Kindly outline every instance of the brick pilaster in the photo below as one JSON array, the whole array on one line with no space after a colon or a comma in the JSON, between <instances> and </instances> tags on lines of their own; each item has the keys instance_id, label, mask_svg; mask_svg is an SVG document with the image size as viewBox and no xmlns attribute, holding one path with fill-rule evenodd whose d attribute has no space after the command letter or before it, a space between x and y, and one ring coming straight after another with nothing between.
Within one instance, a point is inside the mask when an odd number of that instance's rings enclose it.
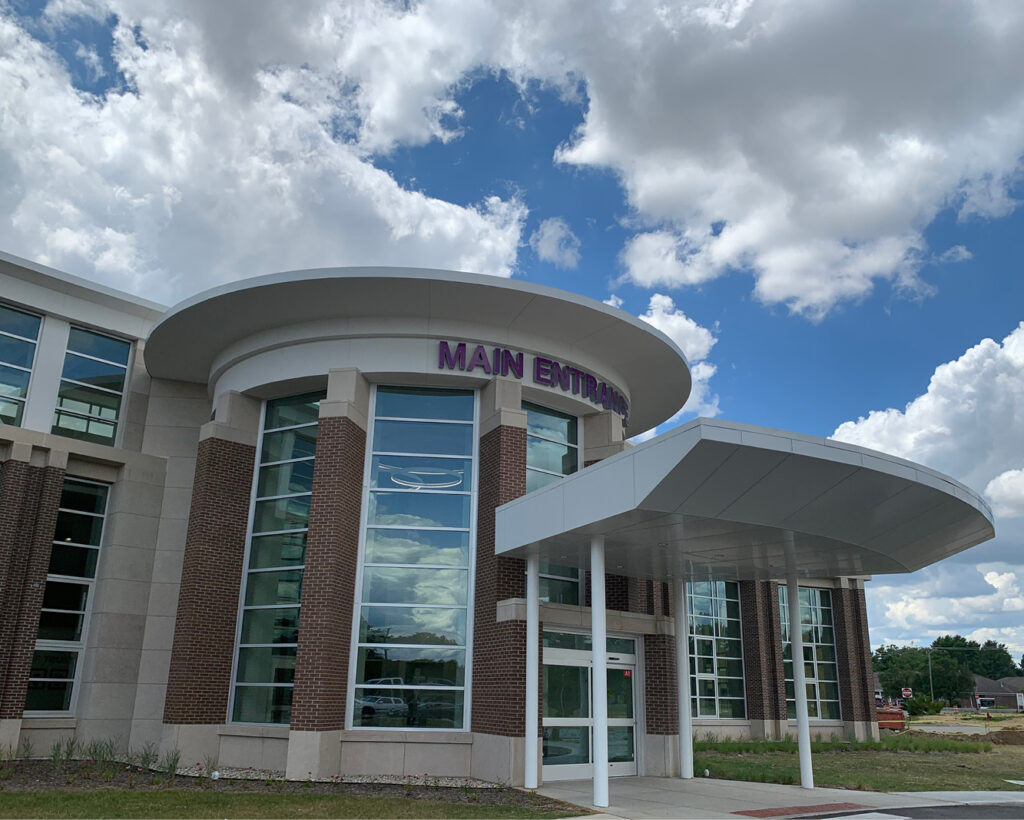
<instances>
[{"instance_id":1,"label":"brick pilaster","mask_svg":"<svg viewBox=\"0 0 1024 820\"><path fill-rule=\"evenodd\" d=\"M747 718L751 720L786 720L786 710L781 631L777 585L771 582L741 581L739 585Z\"/></svg>"},{"instance_id":2,"label":"brick pilaster","mask_svg":"<svg viewBox=\"0 0 1024 820\"><path fill-rule=\"evenodd\" d=\"M471 727L473 731L506 736L523 736L525 717L525 641L526 625L524 621L496 622L496 603L504 598L525 598L525 561L495 556L495 508L525 494L526 458L526 430L502 424L481 437L479 451L478 508L474 612L472 707Z\"/></svg>"},{"instance_id":3,"label":"brick pilaster","mask_svg":"<svg viewBox=\"0 0 1024 820\"><path fill-rule=\"evenodd\" d=\"M349 417L322 418L319 423L308 534L307 538L291 721L292 730L321 731L344 728L347 679L349 663L358 551L361 493L366 441L365 431Z\"/></svg>"},{"instance_id":4,"label":"brick pilaster","mask_svg":"<svg viewBox=\"0 0 1024 820\"><path fill-rule=\"evenodd\" d=\"M672 635L650 634L644 636L644 692L646 715L646 731L650 734L664 735L677 734L679 730L677 696L677 684L675 639Z\"/></svg>"},{"instance_id":5,"label":"brick pilaster","mask_svg":"<svg viewBox=\"0 0 1024 820\"><path fill-rule=\"evenodd\" d=\"M10 459L0 464L0 719L20 718L24 709L33 652L38 632L40 613L65 470L55 467L35 467L23 461Z\"/></svg>"},{"instance_id":6,"label":"brick pilaster","mask_svg":"<svg viewBox=\"0 0 1024 820\"><path fill-rule=\"evenodd\" d=\"M860 589L837 588L832 590L832 607L839 682L841 717L847 721L872 721L876 719L875 711L873 677L864 592Z\"/></svg>"},{"instance_id":7,"label":"brick pilaster","mask_svg":"<svg viewBox=\"0 0 1024 820\"><path fill-rule=\"evenodd\" d=\"M198 452L165 705L164 722L170 724L219 724L227 720L237 613L255 457L255 446L212 437L199 441Z\"/></svg>"}]
</instances>

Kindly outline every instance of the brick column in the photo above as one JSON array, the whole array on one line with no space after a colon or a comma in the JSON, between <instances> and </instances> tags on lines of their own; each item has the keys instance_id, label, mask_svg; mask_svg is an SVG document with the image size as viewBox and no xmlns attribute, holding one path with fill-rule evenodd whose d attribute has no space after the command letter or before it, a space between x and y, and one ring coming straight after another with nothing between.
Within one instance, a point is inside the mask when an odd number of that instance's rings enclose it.
<instances>
[{"instance_id":1,"label":"brick column","mask_svg":"<svg viewBox=\"0 0 1024 820\"><path fill-rule=\"evenodd\" d=\"M840 706L843 719L851 733L861 738L870 737L873 731L872 723L876 720L874 696L873 676L864 591L860 588L842 586L832 590L832 606L840 697Z\"/></svg>"},{"instance_id":2,"label":"brick column","mask_svg":"<svg viewBox=\"0 0 1024 820\"><path fill-rule=\"evenodd\" d=\"M679 729L677 697L677 684L675 638L671 635L649 634L644 636L644 694L646 714L646 730L649 735L678 735Z\"/></svg>"},{"instance_id":3,"label":"brick column","mask_svg":"<svg viewBox=\"0 0 1024 820\"><path fill-rule=\"evenodd\" d=\"M348 417L322 417L319 424L309 525L306 547L291 723L293 731L341 730L345 725L345 710L358 551L361 494L366 442L366 431Z\"/></svg>"},{"instance_id":4,"label":"brick column","mask_svg":"<svg viewBox=\"0 0 1024 820\"><path fill-rule=\"evenodd\" d=\"M495 508L525 494L526 458L526 428L500 424L486 433L480 439L479 461L476 564L474 615L472 709L471 729L475 732L514 737L523 737L525 714L525 621L496 621L496 605L499 600L525 597L525 564L523 560L496 556L494 552L495 538Z\"/></svg>"},{"instance_id":5,"label":"brick column","mask_svg":"<svg viewBox=\"0 0 1024 820\"><path fill-rule=\"evenodd\" d=\"M756 737L775 737L785 732L786 710L780 615L777 583L743 580L739 585L747 718L751 721L751 733Z\"/></svg>"},{"instance_id":6,"label":"brick column","mask_svg":"<svg viewBox=\"0 0 1024 820\"><path fill-rule=\"evenodd\" d=\"M227 720L237 615L255 458L255 433L259 404L234 393L219 399L216 420L201 427L172 650L164 712L164 724L224 724Z\"/></svg>"},{"instance_id":7,"label":"brick column","mask_svg":"<svg viewBox=\"0 0 1024 820\"><path fill-rule=\"evenodd\" d=\"M40 614L66 464L66 453L47 453L48 466L30 465L31 446L14 444L10 458L0 464L0 721L20 719L24 709L32 658L38 631ZM18 740L12 726L11 737L3 740L13 746Z\"/></svg>"}]
</instances>

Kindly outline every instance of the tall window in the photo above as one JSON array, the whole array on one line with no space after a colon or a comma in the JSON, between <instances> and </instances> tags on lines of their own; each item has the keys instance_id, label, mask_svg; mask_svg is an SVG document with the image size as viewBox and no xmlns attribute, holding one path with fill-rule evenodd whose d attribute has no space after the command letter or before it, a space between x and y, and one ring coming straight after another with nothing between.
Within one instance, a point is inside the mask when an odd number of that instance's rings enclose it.
<instances>
[{"instance_id":1,"label":"tall window","mask_svg":"<svg viewBox=\"0 0 1024 820\"><path fill-rule=\"evenodd\" d=\"M320 402L324 395L320 393L269 401L266 406L256 482L246 576L243 585L232 716L235 722L285 724L290 722L299 619L300 598L311 496Z\"/></svg>"},{"instance_id":2,"label":"tall window","mask_svg":"<svg viewBox=\"0 0 1024 820\"><path fill-rule=\"evenodd\" d=\"M745 718L745 711L743 665L738 584L734 582L706 581L688 583L688 597L690 644L691 706L693 715L705 718Z\"/></svg>"},{"instance_id":3,"label":"tall window","mask_svg":"<svg viewBox=\"0 0 1024 820\"><path fill-rule=\"evenodd\" d=\"M825 720L841 720L830 589L799 588L800 612L809 717ZM779 598L784 658L788 718L792 719L796 717L787 587L779 586Z\"/></svg>"},{"instance_id":4,"label":"tall window","mask_svg":"<svg viewBox=\"0 0 1024 820\"><path fill-rule=\"evenodd\" d=\"M74 688L80 672L103 530L108 490L106 486L77 479L66 479L63 486L44 594L37 641L31 667L25 710L35 712L70 712L73 708Z\"/></svg>"},{"instance_id":5,"label":"tall window","mask_svg":"<svg viewBox=\"0 0 1024 820\"><path fill-rule=\"evenodd\" d=\"M526 486L527 492L543 487L577 471L579 467L578 422L576 417L538 406L524 401L521 408L527 412L527 457ZM580 577L578 569L545 562L540 563L540 600L575 605L580 604Z\"/></svg>"},{"instance_id":6,"label":"tall window","mask_svg":"<svg viewBox=\"0 0 1024 820\"><path fill-rule=\"evenodd\" d=\"M462 729L464 721L470 621L468 614L475 499L475 397L472 391L378 386L375 391L371 444L367 458L365 524L354 666L352 724L359 727Z\"/></svg>"},{"instance_id":7,"label":"tall window","mask_svg":"<svg viewBox=\"0 0 1024 820\"><path fill-rule=\"evenodd\" d=\"M71 328L63 368L52 429L53 433L102 444L113 445L115 438L125 384L127 367L131 348L129 342L79 328Z\"/></svg>"},{"instance_id":8,"label":"tall window","mask_svg":"<svg viewBox=\"0 0 1024 820\"><path fill-rule=\"evenodd\" d=\"M0 304L0 423L21 425L41 322L41 318Z\"/></svg>"}]
</instances>

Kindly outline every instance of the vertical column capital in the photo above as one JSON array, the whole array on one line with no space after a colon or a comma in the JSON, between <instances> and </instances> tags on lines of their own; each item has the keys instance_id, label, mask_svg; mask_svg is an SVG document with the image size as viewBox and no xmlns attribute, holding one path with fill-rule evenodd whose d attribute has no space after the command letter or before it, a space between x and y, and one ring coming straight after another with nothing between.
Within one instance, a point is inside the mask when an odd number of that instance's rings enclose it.
<instances>
[{"instance_id":1,"label":"vertical column capital","mask_svg":"<svg viewBox=\"0 0 1024 820\"><path fill-rule=\"evenodd\" d=\"M330 369L328 376L327 395L320 405L320 419L345 417L349 419L365 432L368 424L370 397L370 384L357 368Z\"/></svg>"},{"instance_id":2,"label":"vertical column capital","mask_svg":"<svg viewBox=\"0 0 1024 820\"><path fill-rule=\"evenodd\" d=\"M627 446L624 438L621 415L608 410L583 417L583 442L584 450L583 459L586 466L609 457L623 451Z\"/></svg>"},{"instance_id":3,"label":"vertical column capital","mask_svg":"<svg viewBox=\"0 0 1024 820\"><path fill-rule=\"evenodd\" d=\"M526 429L526 415L522 408L522 385L518 380L501 377L494 377L482 388L480 400L480 436L482 437L496 428L502 426L522 429Z\"/></svg>"},{"instance_id":4,"label":"vertical column capital","mask_svg":"<svg viewBox=\"0 0 1024 820\"><path fill-rule=\"evenodd\" d=\"M252 447L256 446L260 420L261 401L235 391L228 391L217 398L213 420L203 425L200 429L199 442L209 439L220 439Z\"/></svg>"}]
</instances>

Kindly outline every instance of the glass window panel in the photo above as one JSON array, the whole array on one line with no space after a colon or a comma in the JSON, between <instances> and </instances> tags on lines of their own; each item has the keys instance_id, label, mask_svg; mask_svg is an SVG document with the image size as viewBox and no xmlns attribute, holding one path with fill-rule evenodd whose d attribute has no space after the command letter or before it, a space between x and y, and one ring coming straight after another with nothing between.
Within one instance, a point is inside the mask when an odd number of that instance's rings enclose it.
<instances>
[{"instance_id":1,"label":"glass window panel","mask_svg":"<svg viewBox=\"0 0 1024 820\"><path fill-rule=\"evenodd\" d=\"M96 387L119 392L123 391L126 370L121 366L98 361L68 353L65 360L62 372L62 378L81 382Z\"/></svg>"},{"instance_id":2,"label":"glass window panel","mask_svg":"<svg viewBox=\"0 0 1024 820\"><path fill-rule=\"evenodd\" d=\"M325 394L321 392L272 400L267 403L265 422L265 428L269 430L278 428L318 422L319 414L319 403L323 398Z\"/></svg>"},{"instance_id":3,"label":"glass window panel","mask_svg":"<svg viewBox=\"0 0 1024 820\"><path fill-rule=\"evenodd\" d=\"M238 682L249 683L263 682L268 683L292 683L295 677L296 647L254 647L254 648L239 648L237 678Z\"/></svg>"},{"instance_id":4,"label":"glass window panel","mask_svg":"<svg viewBox=\"0 0 1024 820\"><path fill-rule=\"evenodd\" d=\"M743 665L741 660L737 659L723 658L717 659L717 674L721 677L728 677L743 678Z\"/></svg>"},{"instance_id":5,"label":"glass window panel","mask_svg":"<svg viewBox=\"0 0 1024 820\"><path fill-rule=\"evenodd\" d=\"M52 546L48 573L55 575L62 575L89 578L95 577L99 550L91 548L74 546L66 544L57 543Z\"/></svg>"},{"instance_id":6,"label":"glass window panel","mask_svg":"<svg viewBox=\"0 0 1024 820\"><path fill-rule=\"evenodd\" d=\"M116 339L78 328L72 328L70 332L67 349L74 352L81 353L121 364L127 365L131 345L125 341Z\"/></svg>"},{"instance_id":7,"label":"glass window panel","mask_svg":"<svg viewBox=\"0 0 1024 820\"><path fill-rule=\"evenodd\" d=\"M365 559L367 563L385 563L408 564L426 563L459 566L468 566L469 533L465 531L440 531L405 529L378 529L368 528L366 534Z\"/></svg>"},{"instance_id":8,"label":"glass window panel","mask_svg":"<svg viewBox=\"0 0 1024 820\"><path fill-rule=\"evenodd\" d=\"M553 648L559 648L590 651L591 645L589 636L576 633L552 632L545 631L542 638L544 647Z\"/></svg>"},{"instance_id":9,"label":"glass window panel","mask_svg":"<svg viewBox=\"0 0 1024 820\"><path fill-rule=\"evenodd\" d=\"M537 490L561 480L564 476L546 473L531 469L526 469L526 492L530 492Z\"/></svg>"},{"instance_id":10,"label":"glass window panel","mask_svg":"<svg viewBox=\"0 0 1024 820\"><path fill-rule=\"evenodd\" d=\"M716 689L715 681L711 680L697 680L697 687L695 691L698 697L707 697L714 698Z\"/></svg>"},{"instance_id":11,"label":"glass window panel","mask_svg":"<svg viewBox=\"0 0 1024 820\"><path fill-rule=\"evenodd\" d=\"M724 587L724 596L730 599L738 600L739 596L739 588L737 582L728 581L726 582L720 582Z\"/></svg>"},{"instance_id":12,"label":"glass window panel","mask_svg":"<svg viewBox=\"0 0 1024 820\"><path fill-rule=\"evenodd\" d=\"M795 689L794 684L791 678L785 682L785 687L786 695L787 699L791 701L795 699Z\"/></svg>"},{"instance_id":13,"label":"glass window panel","mask_svg":"<svg viewBox=\"0 0 1024 820\"><path fill-rule=\"evenodd\" d=\"M740 641L726 640L717 640L716 645L717 653L719 657L742 658L742 646Z\"/></svg>"},{"instance_id":14,"label":"glass window panel","mask_svg":"<svg viewBox=\"0 0 1024 820\"><path fill-rule=\"evenodd\" d=\"M818 661L831 662L835 662L835 652L833 646L821 645L815 646L816 657Z\"/></svg>"},{"instance_id":15,"label":"glass window panel","mask_svg":"<svg viewBox=\"0 0 1024 820\"><path fill-rule=\"evenodd\" d=\"M37 339L41 322L41 318L0 304L0 331L32 339Z\"/></svg>"},{"instance_id":16,"label":"glass window panel","mask_svg":"<svg viewBox=\"0 0 1024 820\"><path fill-rule=\"evenodd\" d=\"M719 697L730 698L742 698L744 695L744 685L742 679L720 679L717 683Z\"/></svg>"},{"instance_id":17,"label":"glass window panel","mask_svg":"<svg viewBox=\"0 0 1024 820\"><path fill-rule=\"evenodd\" d=\"M387 417L422 419L443 419L472 421L474 416L474 396L472 391L408 387L378 387L376 401L376 416Z\"/></svg>"},{"instance_id":18,"label":"glass window panel","mask_svg":"<svg viewBox=\"0 0 1024 820\"><path fill-rule=\"evenodd\" d=\"M308 492L312 491L314 460L308 460L291 462L272 466L265 466L260 469L257 490L257 496L262 497Z\"/></svg>"},{"instance_id":19,"label":"glass window panel","mask_svg":"<svg viewBox=\"0 0 1024 820\"><path fill-rule=\"evenodd\" d=\"M606 642L607 652L615 654L635 654L635 640L624 638L608 637Z\"/></svg>"},{"instance_id":20,"label":"glass window panel","mask_svg":"<svg viewBox=\"0 0 1024 820\"><path fill-rule=\"evenodd\" d=\"M55 541L62 542L70 542L98 546L102 535L103 518L74 512L62 511L58 513L55 531Z\"/></svg>"},{"instance_id":21,"label":"glass window panel","mask_svg":"<svg viewBox=\"0 0 1024 820\"><path fill-rule=\"evenodd\" d=\"M60 507L73 510L98 514L102 514L105 510L108 488L104 486L69 480L65 480L63 487L60 502Z\"/></svg>"},{"instance_id":22,"label":"glass window panel","mask_svg":"<svg viewBox=\"0 0 1024 820\"><path fill-rule=\"evenodd\" d=\"M818 675L818 679L833 681L837 680L837 668L835 664L829 663L820 663L817 665Z\"/></svg>"},{"instance_id":23,"label":"glass window panel","mask_svg":"<svg viewBox=\"0 0 1024 820\"><path fill-rule=\"evenodd\" d=\"M233 720L237 722L252 723L290 724L292 687L288 686L270 687L248 686L236 686L235 693Z\"/></svg>"},{"instance_id":24,"label":"glass window panel","mask_svg":"<svg viewBox=\"0 0 1024 820\"><path fill-rule=\"evenodd\" d=\"M745 718L745 707L744 700L740 699L719 699L719 718L730 718L741 719Z\"/></svg>"},{"instance_id":25,"label":"glass window panel","mask_svg":"<svg viewBox=\"0 0 1024 820\"><path fill-rule=\"evenodd\" d=\"M563 580L541 577L539 581L539 596L541 601L579 606L579 592L580 586L579 581Z\"/></svg>"},{"instance_id":26,"label":"glass window panel","mask_svg":"<svg viewBox=\"0 0 1024 820\"><path fill-rule=\"evenodd\" d=\"M307 534L304 530L270 535L263 535L253 536L251 543L249 568L256 569L283 566L302 565L304 561L304 554Z\"/></svg>"},{"instance_id":27,"label":"glass window panel","mask_svg":"<svg viewBox=\"0 0 1024 820\"><path fill-rule=\"evenodd\" d=\"M527 429L529 433L572 445L578 444L578 421L576 417L538 406L524 401L521 408L527 412Z\"/></svg>"},{"instance_id":28,"label":"glass window panel","mask_svg":"<svg viewBox=\"0 0 1024 820\"><path fill-rule=\"evenodd\" d=\"M408 690L377 688L357 689L353 719L355 726L399 726L404 727L461 729L463 724L463 693L436 689Z\"/></svg>"},{"instance_id":29,"label":"glass window panel","mask_svg":"<svg viewBox=\"0 0 1024 820\"><path fill-rule=\"evenodd\" d=\"M30 375L28 371L20 370L0 364L0 395L12 398L24 398L27 394Z\"/></svg>"},{"instance_id":30,"label":"glass window panel","mask_svg":"<svg viewBox=\"0 0 1024 820\"><path fill-rule=\"evenodd\" d=\"M735 638L740 638L740 622L731 620L717 620L718 634L720 637Z\"/></svg>"},{"instance_id":31,"label":"glass window panel","mask_svg":"<svg viewBox=\"0 0 1024 820\"><path fill-rule=\"evenodd\" d=\"M59 613L43 611L40 616L38 637L42 640L77 641L81 638L83 622L83 616L79 614Z\"/></svg>"},{"instance_id":32,"label":"glass window panel","mask_svg":"<svg viewBox=\"0 0 1024 820\"><path fill-rule=\"evenodd\" d=\"M62 411L57 411L54 415L54 422L51 432L68 437L100 444L113 444L115 437L117 424L71 415Z\"/></svg>"},{"instance_id":33,"label":"glass window panel","mask_svg":"<svg viewBox=\"0 0 1024 820\"><path fill-rule=\"evenodd\" d=\"M834 701L821 701L819 705L820 715L821 719L828 720L839 720L841 717L839 703Z\"/></svg>"},{"instance_id":34,"label":"glass window panel","mask_svg":"<svg viewBox=\"0 0 1024 820\"><path fill-rule=\"evenodd\" d=\"M246 587L245 604L249 606L254 606L279 604L298 604L300 600L302 575L302 570L286 570L277 572L271 572L249 573Z\"/></svg>"},{"instance_id":35,"label":"glass window panel","mask_svg":"<svg viewBox=\"0 0 1024 820\"><path fill-rule=\"evenodd\" d=\"M698 639L695 646L695 654L701 656L714 656L714 642L710 640Z\"/></svg>"},{"instance_id":36,"label":"glass window panel","mask_svg":"<svg viewBox=\"0 0 1024 820\"><path fill-rule=\"evenodd\" d=\"M817 627L817 642L833 645L834 643L834 635L832 627Z\"/></svg>"},{"instance_id":37,"label":"glass window panel","mask_svg":"<svg viewBox=\"0 0 1024 820\"><path fill-rule=\"evenodd\" d=\"M299 608L245 610L243 615L240 644L296 643L298 636Z\"/></svg>"},{"instance_id":38,"label":"glass window panel","mask_svg":"<svg viewBox=\"0 0 1024 820\"><path fill-rule=\"evenodd\" d=\"M430 422L379 421L375 422L373 447L375 452L388 452L463 455L472 455L473 425Z\"/></svg>"},{"instance_id":39,"label":"glass window panel","mask_svg":"<svg viewBox=\"0 0 1024 820\"><path fill-rule=\"evenodd\" d=\"M0 334L0 362L23 368L32 368L36 345L34 343L17 339Z\"/></svg>"},{"instance_id":40,"label":"glass window panel","mask_svg":"<svg viewBox=\"0 0 1024 820\"><path fill-rule=\"evenodd\" d=\"M830 590L826 589L815 589L820 607L831 608L831 595Z\"/></svg>"},{"instance_id":41,"label":"glass window panel","mask_svg":"<svg viewBox=\"0 0 1024 820\"><path fill-rule=\"evenodd\" d=\"M703 581L701 582L689 582L689 591L691 595L695 596L712 597L712 583Z\"/></svg>"},{"instance_id":42,"label":"glass window panel","mask_svg":"<svg viewBox=\"0 0 1024 820\"><path fill-rule=\"evenodd\" d=\"M578 460L578 452L576 448L533 437L527 436L527 466L555 472L564 475L570 474L576 471Z\"/></svg>"},{"instance_id":43,"label":"glass window panel","mask_svg":"<svg viewBox=\"0 0 1024 820\"><path fill-rule=\"evenodd\" d=\"M708 699L700 698L698 701L699 716L713 717L717 715L716 704L714 699Z\"/></svg>"},{"instance_id":44,"label":"glass window panel","mask_svg":"<svg viewBox=\"0 0 1024 820\"><path fill-rule=\"evenodd\" d=\"M632 675L631 670L617 669L606 669L607 681L607 696L608 718L629 719L633 717L633 698Z\"/></svg>"},{"instance_id":45,"label":"glass window panel","mask_svg":"<svg viewBox=\"0 0 1024 820\"><path fill-rule=\"evenodd\" d=\"M545 727L543 731L542 754L542 764L546 766L551 765L570 765L590 762L589 731L588 727Z\"/></svg>"},{"instance_id":46,"label":"glass window panel","mask_svg":"<svg viewBox=\"0 0 1024 820\"><path fill-rule=\"evenodd\" d=\"M696 617L691 620L693 633L698 635L715 636L715 620L710 618L702 618Z\"/></svg>"},{"instance_id":47,"label":"glass window panel","mask_svg":"<svg viewBox=\"0 0 1024 820\"><path fill-rule=\"evenodd\" d=\"M838 685L835 683L819 681L819 695L822 700L834 700L838 701L839 697L839 692Z\"/></svg>"},{"instance_id":48,"label":"glass window panel","mask_svg":"<svg viewBox=\"0 0 1024 820\"><path fill-rule=\"evenodd\" d=\"M370 474L370 486L374 488L397 489L468 491L472 490L472 463L471 459L435 458L396 455L372 456Z\"/></svg>"},{"instance_id":49,"label":"glass window panel","mask_svg":"<svg viewBox=\"0 0 1024 820\"><path fill-rule=\"evenodd\" d=\"M740 618L739 602L732 600L725 601L725 616L730 619L737 620Z\"/></svg>"},{"instance_id":50,"label":"glass window panel","mask_svg":"<svg viewBox=\"0 0 1024 820\"><path fill-rule=\"evenodd\" d=\"M99 390L86 386L62 382L59 388L57 404L58 408L74 413L91 416L110 421L116 421L121 400L121 395Z\"/></svg>"},{"instance_id":51,"label":"glass window panel","mask_svg":"<svg viewBox=\"0 0 1024 820\"><path fill-rule=\"evenodd\" d=\"M466 610L431 607L384 607L364 606L361 610L359 641L366 643L403 643L465 646L466 637Z\"/></svg>"},{"instance_id":52,"label":"glass window panel","mask_svg":"<svg viewBox=\"0 0 1024 820\"><path fill-rule=\"evenodd\" d=\"M695 666L696 672L702 675L713 675L715 672L715 663L714 658L708 657L697 657Z\"/></svg>"},{"instance_id":53,"label":"glass window panel","mask_svg":"<svg viewBox=\"0 0 1024 820\"><path fill-rule=\"evenodd\" d=\"M465 649L383 646L379 647L360 647L358 651L357 668L357 683L372 685L464 686L465 664Z\"/></svg>"},{"instance_id":54,"label":"glass window panel","mask_svg":"<svg viewBox=\"0 0 1024 820\"><path fill-rule=\"evenodd\" d=\"M291 530L304 528L308 526L309 513L311 501L311 495L300 496L268 501L256 501L253 519L253 532L266 532L280 530Z\"/></svg>"},{"instance_id":55,"label":"glass window panel","mask_svg":"<svg viewBox=\"0 0 1024 820\"><path fill-rule=\"evenodd\" d=\"M363 582L363 601L369 603L410 603L452 605L465 605L467 592L467 574L465 570L382 567L365 567Z\"/></svg>"},{"instance_id":56,"label":"glass window panel","mask_svg":"<svg viewBox=\"0 0 1024 820\"><path fill-rule=\"evenodd\" d=\"M634 742L633 738L634 728L626 726L609 726L608 731L608 758L610 763L625 762L632 762L634 758Z\"/></svg>"},{"instance_id":57,"label":"glass window panel","mask_svg":"<svg viewBox=\"0 0 1024 820\"><path fill-rule=\"evenodd\" d=\"M66 682L52 681L30 681L26 695L25 711L69 711L73 685L71 681Z\"/></svg>"},{"instance_id":58,"label":"glass window panel","mask_svg":"<svg viewBox=\"0 0 1024 820\"><path fill-rule=\"evenodd\" d=\"M36 650L33 655L30 674L30 678L67 679L73 679L77 662L77 652L71 652L48 650Z\"/></svg>"},{"instance_id":59,"label":"glass window panel","mask_svg":"<svg viewBox=\"0 0 1024 820\"><path fill-rule=\"evenodd\" d=\"M23 403L16 401L0 398L0 423L15 425L20 425L22 418L24 407Z\"/></svg>"},{"instance_id":60,"label":"glass window panel","mask_svg":"<svg viewBox=\"0 0 1024 820\"><path fill-rule=\"evenodd\" d=\"M261 453L261 462L264 463L313 457L315 453L316 440L318 427L312 426L264 434Z\"/></svg>"},{"instance_id":61,"label":"glass window panel","mask_svg":"<svg viewBox=\"0 0 1024 820\"><path fill-rule=\"evenodd\" d=\"M387 525L409 527L469 527L471 497L467 494L425 493L405 492L401 493L377 490L370 493L367 516L367 525Z\"/></svg>"},{"instance_id":62,"label":"glass window panel","mask_svg":"<svg viewBox=\"0 0 1024 820\"><path fill-rule=\"evenodd\" d=\"M715 614L712 600L708 598L698 597L691 597L691 614L697 616L710 617Z\"/></svg>"},{"instance_id":63,"label":"glass window panel","mask_svg":"<svg viewBox=\"0 0 1024 820\"><path fill-rule=\"evenodd\" d=\"M539 564L539 573L542 575L551 575L563 578L575 579L579 579L579 569L574 567L565 566L541 561Z\"/></svg>"},{"instance_id":64,"label":"glass window panel","mask_svg":"<svg viewBox=\"0 0 1024 820\"><path fill-rule=\"evenodd\" d=\"M45 585L42 605L43 609L55 609L76 611L80 612L85 611L89 587L85 585L48 580Z\"/></svg>"}]
</instances>

